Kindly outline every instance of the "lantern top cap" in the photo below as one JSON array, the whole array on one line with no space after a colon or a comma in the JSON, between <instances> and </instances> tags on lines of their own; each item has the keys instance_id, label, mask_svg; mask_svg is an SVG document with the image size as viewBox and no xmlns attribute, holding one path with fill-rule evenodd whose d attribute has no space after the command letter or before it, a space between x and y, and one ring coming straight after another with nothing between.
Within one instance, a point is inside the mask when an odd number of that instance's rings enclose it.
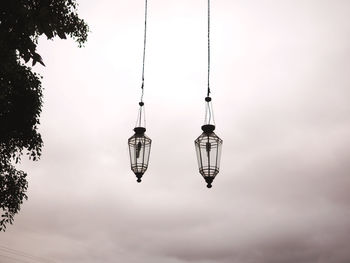
<instances>
[{"instance_id":1,"label":"lantern top cap","mask_svg":"<svg viewBox=\"0 0 350 263\"><path fill-rule=\"evenodd\" d=\"M134 130L135 134L140 134L141 135L145 133L146 129L147 128L141 127L135 127Z\"/></svg>"},{"instance_id":2,"label":"lantern top cap","mask_svg":"<svg viewBox=\"0 0 350 263\"><path fill-rule=\"evenodd\" d=\"M215 125L207 124L208 125L204 125L201 127L204 133L212 133L215 129Z\"/></svg>"}]
</instances>

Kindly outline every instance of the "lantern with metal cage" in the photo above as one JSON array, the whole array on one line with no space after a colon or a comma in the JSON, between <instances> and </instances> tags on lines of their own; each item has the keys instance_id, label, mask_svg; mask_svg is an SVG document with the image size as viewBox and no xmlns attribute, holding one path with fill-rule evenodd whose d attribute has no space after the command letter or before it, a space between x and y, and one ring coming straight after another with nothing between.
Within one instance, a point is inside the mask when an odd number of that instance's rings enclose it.
<instances>
[{"instance_id":1,"label":"lantern with metal cage","mask_svg":"<svg viewBox=\"0 0 350 263\"><path fill-rule=\"evenodd\" d=\"M223 140L218 137L214 132L216 126L210 122L213 120L213 112L211 104L211 98L206 96L206 103L207 101L206 110L205 124L201 127L203 132L195 141L195 145L198 163L200 173L206 181L208 189L212 187L212 183L216 176L219 172L220 166L221 152L222 148Z\"/></svg>"},{"instance_id":2,"label":"lantern with metal cage","mask_svg":"<svg viewBox=\"0 0 350 263\"><path fill-rule=\"evenodd\" d=\"M141 178L146 171L148 167L149 160L152 140L144 134L146 130L144 127L135 127L134 130L135 134L131 137L128 140L129 151L130 155L131 169L135 174L137 178L137 182L141 182Z\"/></svg>"},{"instance_id":3,"label":"lantern with metal cage","mask_svg":"<svg viewBox=\"0 0 350 263\"><path fill-rule=\"evenodd\" d=\"M219 172L220 166L220 162L223 140L218 137L214 132L215 128L215 123L210 94L211 94L210 83L210 0L208 0L208 73L207 96L205 99L206 103L205 119L204 124L202 128L203 133L195 140L195 146L197 155L199 170L200 173L204 178L207 183L207 187L210 188L212 187L212 183L215 178Z\"/></svg>"},{"instance_id":4,"label":"lantern with metal cage","mask_svg":"<svg viewBox=\"0 0 350 263\"><path fill-rule=\"evenodd\" d=\"M212 187L212 183L214 179L219 172L220 164L221 152L223 141L214 133L215 127L214 125L203 125L202 128L203 132L195 141L195 146L196 150L199 169L200 173L206 181L208 189Z\"/></svg>"},{"instance_id":5,"label":"lantern with metal cage","mask_svg":"<svg viewBox=\"0 0 350 263\"><path fill-rule=\"evenodd\" d=\"M149 1L145 0L145 17L144 38L143 61L142 69L141 100L139 103L140 108L139 109L137 120L134 130L135 134L128 139L129 153L130 155L131 169L135 174L137 178L137 182L141 183L141 179L148 167L149 160L152 140L145 135L146 128L145 109L143 99L144 94L145 74L145 68L146 46L147 24L147 16L148 2Z\"/></svg>"}]
</instances>

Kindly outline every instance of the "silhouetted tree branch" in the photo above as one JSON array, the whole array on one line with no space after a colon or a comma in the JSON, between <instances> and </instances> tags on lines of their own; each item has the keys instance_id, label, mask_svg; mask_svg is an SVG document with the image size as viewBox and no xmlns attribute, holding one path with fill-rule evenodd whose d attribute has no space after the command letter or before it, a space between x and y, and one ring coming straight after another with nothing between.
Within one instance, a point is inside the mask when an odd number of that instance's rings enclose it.
<instances>
[{"instance_id":1,"label":"silhouetted tree branch","mask_svg":"<svg viewBox=\"0 0 350 263\"><path fill-rule=\"evenodd\" d=\"M20 210L20 206L27 197L26 192L28 185L25 172L16 170L14 164L19 162L24 151L34 161L40 158L43 142L38 130L39 121L42 105L42 88L40 78L26 63L31 62L33 67L37 62L45 66L42 58L36 51L39 36L44 35L50 40L57 36L62 39L69 37L74 39L80 47L87 41L88 26L77 14L77 4L75 0L5 0L0 2L0 211L1 215L0 224L0 231L5 229L8 223L12 224L14 216Z\"/></svg>"}]
</instances>

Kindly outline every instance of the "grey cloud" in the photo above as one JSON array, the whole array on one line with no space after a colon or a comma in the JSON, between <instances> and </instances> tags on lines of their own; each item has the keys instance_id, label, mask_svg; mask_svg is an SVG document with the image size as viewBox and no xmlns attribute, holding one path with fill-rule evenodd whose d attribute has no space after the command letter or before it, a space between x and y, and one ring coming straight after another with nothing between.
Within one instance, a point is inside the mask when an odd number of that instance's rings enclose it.
<instances>
[{"instance_id":1,"label":"grey cloud","mask_svg":"<svg viewBox=\"0 0 350 263\"><path fill-rule=\"evenodd\" d=\"M48 67L40 70L44 77L45 99L41 130L45 143L42 160L36 163L24 161L21 167L29 173L29 201L25 203L13 226L0 235L0 244L59 262L196 263L349 263L350 212L349 177L350 140L349 45L348 1L213 1L212 81L213 99L218 135L224 139L221 171L209 192L197 171L193 140L199 135L204 112L206 61L206 25L205 6L198 1L154 1L151 5L145 93L147 120L147 134L153 139L150 166L141 185L137 183L129 167L126 139L131 136L136 117L140 83L140 61L142 53L142 9L139 1L80 1L80 6L92 30L87 48L76 50L70 42L41 42L40 51Z\"/></svg>"}]
</instances>

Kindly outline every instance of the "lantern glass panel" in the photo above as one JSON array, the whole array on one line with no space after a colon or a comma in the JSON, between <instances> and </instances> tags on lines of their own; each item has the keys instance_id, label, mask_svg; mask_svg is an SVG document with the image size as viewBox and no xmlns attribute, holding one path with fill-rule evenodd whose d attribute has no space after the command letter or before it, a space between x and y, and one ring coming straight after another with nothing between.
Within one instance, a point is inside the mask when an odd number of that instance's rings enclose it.
<instances>
[{"instance_id":1,"label":"lantern glass panel","mask_svg":"<svg viewBox=\"0 0 350 263\"><path fill-rule=\"evenodd\" d=\"M215 177L219 173L221 153L222 141L216 134L212 132L213 133L204 133L200 136L199 136L195 142L199 170L203 177Z\"/></svg>"},{"instance_id":2,"label":"lantern glass panel","mask_svg":"<svg viewBox=\"0 0 350 263\"><path fill-rule=\"evenodd\" d=\"M134 173L137 173L142 174L147 170L149 161L151 145L151 139L149 138L145 135L135 134L130 138L128 142L129 146L130 160L131 164L131 168Z\"/></svg>"}]
</instances>

